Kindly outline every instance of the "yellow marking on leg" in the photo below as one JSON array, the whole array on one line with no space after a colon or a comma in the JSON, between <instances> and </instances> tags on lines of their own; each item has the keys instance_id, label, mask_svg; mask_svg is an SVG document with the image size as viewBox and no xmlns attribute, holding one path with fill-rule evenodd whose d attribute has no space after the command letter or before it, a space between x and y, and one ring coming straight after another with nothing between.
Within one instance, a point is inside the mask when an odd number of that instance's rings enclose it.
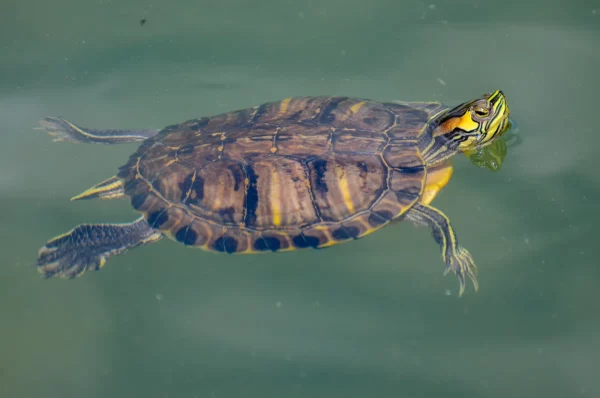
<instances>
[{"instance_id":1,"label":"yellow marking on leg","mask_svg":"<svg viewBox=\"0 0 600 398\"><path fill-rule=\"evenodd\" d=\"M116 177L112 177L98 184L71 198L70 200L73 201L89 198L97 195L100 199L112 199L119 198L124 196L123 189L123 182Z\"/></svg>"},{"instance_id":2,"label":"yellow marking on leg","mask_svg":"<svg viewBox=\"0 0 600 398\"><path fill-rule=\"evenodd\" d=\"M292 98L286 98L281 101L279 110L276 116L276 118L278 118L284 115L287 111Z\"/></svg>"},{"instance_id":3,"label":"yellow marking on leg","mask_svg":"<svg viewBox=\"0 0 600 398\"><path fill-rule=\"evenodd\" d=\"M447 230L445 229L438 223L436 218L431 216L425 212L419 211L419 214L428 219L431 223L440 233L442 240L442 258L444 262L447 262L446 252L448 248L448 244L450 244L455 256L456 254L455 250L457 247L456 240L454 232L451 226L449 218L445 214L438 210L432 207L426 206L429 210L436 213L440 216L446 221L446 225L448 226ZM450 239L450 243L448 242L448 238Z\"/></svg>"},{"instance_id":4,"label":"yellow marking on leg","mask_svg":"<svg viewBox=\"0 0 600 398\"><path fill-rule=\"evenodd\" d=\"M67 124L73 129L82 135L91 138L101 140L107 140L115 138L120 138L118 139L125 138L135 138L140 136L134 135L120 135L116 137L110 136L106 136L96 135L85 131L80 128L74 124L67 120L62 118L58 118Z\"/></svg>"},{"instance_id":5,"label":"yellow marking on leg","mask_svg":"<svg viewBox=\"0 0 600 398\"><path fill-rule=\"evenodd\" d=\"M280 189L277 170L273 169L270 190L270 196L269 201L271 205L273 221L274 226L281 226L281 218L280 197L279 192L280 194Z\"/></svg>"},{"instance_id":6,"label":"yellow marking on leg","mask_svg":"<svg viewBox=\"0 0 600 398\"><path fill-rule=\"evenodd\" d=\"M354 207L351 195L349 188L348 180L346 176L346 171L340 167L336 167L338 182L339 180L339 185L343 198L345 204L350 213L354 213Z\"/></svg>"}]
</instances>

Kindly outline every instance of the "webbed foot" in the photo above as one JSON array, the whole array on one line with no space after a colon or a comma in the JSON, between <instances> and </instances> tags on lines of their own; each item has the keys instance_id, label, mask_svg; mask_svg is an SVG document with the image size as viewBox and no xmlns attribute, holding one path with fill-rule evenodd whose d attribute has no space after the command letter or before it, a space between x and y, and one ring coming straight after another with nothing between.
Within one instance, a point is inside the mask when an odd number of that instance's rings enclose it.
<instances>
[{"instance_id":1,"label":"webbed foot","mask_svg":"<svg viewBox=\"0 0 600 398\"><path fill-rule=\"evenodd\" d=\"M440 246L443 260L446 265L444 275L451 271L455 273L459 280L459 297L463 295L465 288L467 276L472 282L476 292L479 288L477 280L477 268L470 253L464 248L458 244L456 236L448 218L439 210L430 206L418 203L411 208L408 213L408 217L415 223L428 225L431 227L434 239Z\"/></svg>"},{"instance_id":2,"label":"webbed foot","mask_svg":"<svg viewBox=\"0 0 600 398\"><path fill-rule=\"evenodd\" d=\"M98 270L103 267L108 257L122 253L131 248L160 240L162 235L150 227L142 217L135 222L127 224L85 224L77 226L70 231L49 241L39 250L36 265L39 272L46 277L75 278L90 270Z\"/></svg>"},{"instance_id":3,"label":"webbed foot","mask_svg":"<svg viewBox=\"0 0 600 398\"><path fill-rule=\"evenodd\" d=\"M466 276L472 281L475 291L478 291L479 286L477 279L477 268L470 253L464 248L459 245L454 254L450 256L446 259L446 267L444 273L444 275L451 271L455 273L458 277L460 286L459 291L459 297L463 295L466 283Z\"/></svg>"}]
</instances>

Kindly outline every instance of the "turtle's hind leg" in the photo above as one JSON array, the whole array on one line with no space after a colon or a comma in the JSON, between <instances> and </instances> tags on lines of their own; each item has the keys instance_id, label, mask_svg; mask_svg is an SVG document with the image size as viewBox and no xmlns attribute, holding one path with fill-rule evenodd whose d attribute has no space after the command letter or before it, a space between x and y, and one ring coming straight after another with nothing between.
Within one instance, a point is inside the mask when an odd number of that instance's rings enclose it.
<instances>
[{"instance_id":1,"label":"turtle's hind leg","mask_svg":"<svg viewBox=\"0 0 600 398\"><path fill-rule=\"evenodd\" d=\"M130 130L102 130L83 128L61 117L45 117L39 121L40 126L37 129L45 130L48 134L54 137L54 141L69 141L91 143L115 144L122 143L127 143L145 140L156 135L159 131L152 129Z\"/></svg>"},{"instance_id":2,"label":"turtle's hind leg","mask_svg":"<svg viewBox=\"0 0 600 398\"><path fill-rule=\"evenodd\" d=\"M73 278L79 276L88 270L98 270L103 267L108 257L122 253L129 249L160 240L162 235L150 227L142 217L132 223L122 224L84 224L77 226L70 231L49 241L39 250L36 264L39 272L46 277L56 276L66 278Z\"/></svg>"}]
</instances>

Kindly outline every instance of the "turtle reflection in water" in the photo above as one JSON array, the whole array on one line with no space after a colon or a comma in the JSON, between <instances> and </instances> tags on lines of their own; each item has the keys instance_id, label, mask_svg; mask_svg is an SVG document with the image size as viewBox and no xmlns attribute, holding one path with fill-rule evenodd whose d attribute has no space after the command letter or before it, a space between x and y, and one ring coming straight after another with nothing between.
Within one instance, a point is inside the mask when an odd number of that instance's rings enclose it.
<instances>
[{"instance_id":1,"label":"turtle reflection in water","mask_svg":"<svg viewBox=\"0 0 600 398\"><path fill-rule=\"evenodd\" d=\"M219 115L190 120L159 130L97 130L84 128L60 117L46 117L39 123L55 140L110 144L143 142L115 175L72 199L129 197L132 206L143 216L128 224L83 224L51 240L38 252L37 267L43 275L71 278L103 267L108 257L137 246L155 242L166 236L182 244L216 252L235 253L277 252L305 248L321 248L363 237L390 223L403 220L430 226L435 240L440 246L446 272L453 271L460 281L460 294L464 292L466 278L470 278L477 290L476 267L469 252L459 244L449 219L429 203L449 181L453 169L449 159L455 154L472 152L493 143L508 127L509 109L503 92L496 91L452 108L433 102L388 103L348 97L296 97Z\"/></svg>"}]
</instances>

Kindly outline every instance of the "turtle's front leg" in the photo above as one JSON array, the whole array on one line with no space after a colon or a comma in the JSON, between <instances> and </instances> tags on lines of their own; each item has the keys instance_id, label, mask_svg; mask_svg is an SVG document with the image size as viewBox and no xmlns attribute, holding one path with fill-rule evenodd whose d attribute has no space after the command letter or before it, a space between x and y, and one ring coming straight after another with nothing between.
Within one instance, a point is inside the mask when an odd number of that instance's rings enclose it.
<instances>
[{"instance_id":1,"label":"turtle's front leg","mask_svg":"<svg viewBox=\"0 0 600 398\"><path fill-rule=\"evenodd\" d=\"M460 283L460 289L459 296L462 296L465 288L465 280L467 276L470 278L476 291L478 290L478 284L476 276L477 270L476 266L470 253L464 248L458 244L456 236L448 218L439 210L430 206L421 204L417 204L407 212L408 218L415 223L429 225L432 229L433 236L436 242L440 245L442 253L442 258L446 264L445 274L452 270L457 275Z\"/></svg>"},{"instance_id":2,"label":"turtle's front leg","mask_svg":"<svg viewBox=\"0 0 600 398\"><path fill-rule=\"evenodd\" d=\"M36 129L44 130L50 135L54 137L54 141L70 141L90 143L117 144L143 141L156 135L159 131L154 129L126 130L104 130L83 128L61 117L45 117L38 123L42 126Z\"/></svg>"},{"instance_id":3,"label":"turtle's front leg","mask_svg":"<svg viewBox=\"0 0 600 398\"><path fill-rule=\"evenodd\" d=\"M131 223L123 224L86 224L78 225L70 231L49 241L39 251L36 264L40 273L47 277L56 276L67 278L73 278L82 274L88 270L98 270L103 267L108 257L122 253L129 249L145 244L157 241L162 238L162 234L150 227L143 217Z\"/></svg>"}]
</instances>

